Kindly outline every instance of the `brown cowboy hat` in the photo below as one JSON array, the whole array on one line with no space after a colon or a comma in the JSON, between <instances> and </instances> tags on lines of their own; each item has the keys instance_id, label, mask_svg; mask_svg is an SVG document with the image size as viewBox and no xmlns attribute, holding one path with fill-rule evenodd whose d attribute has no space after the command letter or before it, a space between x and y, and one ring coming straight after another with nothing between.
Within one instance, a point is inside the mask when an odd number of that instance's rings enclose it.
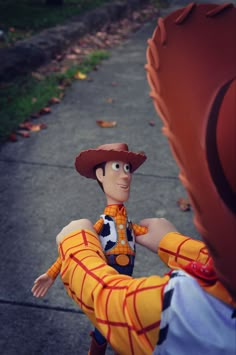
<instances>
[{"instance_id":1,"label":"brown cowboy hat","mask_svg":"<svg viewBox=\"0 0 236 355\"><path fill-rule=\"evenodd\" d=\"M76 170L83 176L89 178L96 179L96 175L94 169L98 165L104 162L113 161L120 161L130 163L132 168L133 173L146 159L146 155L143 153L136 153L129 151L127 144L123 143L113 143L111 144L106 144L99 146L95 149L91 149L83 151L76 157L75 164Z\"/></svg>"},{"instance_id":2,"label":"brown cowboy hat","mask_svg":"<svg viewBox=\"0 0 236 355\"><path fill-rule=\"evenodd\" d=\"M197 4L193 2L182 9L178 9L163 19L159 19L159 23L155 30L149 43L147 55L147 63L148 78L155 106L165 124L163 131L168 138L176 160L181 170L180 177L183 184L187 190L194 212L194 223L210 251L214 261L214 267L220 280L236 300L235 254L236 230L236 109L235 103L236 83L236 50L235 41L236 7L229 3L220 5L212 4ZM194 84L194 90L191 89Z\"/></svg>"}]
</instances>

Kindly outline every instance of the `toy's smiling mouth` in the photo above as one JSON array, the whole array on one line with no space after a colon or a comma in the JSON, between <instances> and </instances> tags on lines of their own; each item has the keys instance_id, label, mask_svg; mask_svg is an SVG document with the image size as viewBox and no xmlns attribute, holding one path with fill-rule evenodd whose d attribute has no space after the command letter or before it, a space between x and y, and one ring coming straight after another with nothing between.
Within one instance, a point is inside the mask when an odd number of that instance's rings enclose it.
<instances>
[{"instance_id":1,"label":"toy's smiling mouth","mask_svg":"<svg viewBox=\"0 0 236 355\"><path fill-rule=\"evenodd\" d=\"M129 185L125 184L118 184L119 187L124 190L129 190Z\"/></svg>"}]
</instances>

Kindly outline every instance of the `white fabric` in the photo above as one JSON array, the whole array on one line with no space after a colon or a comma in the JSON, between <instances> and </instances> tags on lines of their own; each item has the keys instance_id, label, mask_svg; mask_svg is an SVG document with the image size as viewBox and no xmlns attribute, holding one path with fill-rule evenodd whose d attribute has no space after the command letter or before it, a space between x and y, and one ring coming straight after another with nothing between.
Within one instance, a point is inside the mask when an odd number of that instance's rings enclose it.
<instances>
[{"instance_id":1,"label":"white fabric","mask_svg":"<svg viewBox=\"0 0 236 355\"><path fill-rule=\"evenodd\" d=\"M181 270L172 272L172 277L165 288L164 295L164 304L167 303L168 307L163 310L160 328L160 340L154 351L154 355L232 355L236 355L236 319L232 317L234 309L204 291L200 286L196 280Z\"/></svg>"}]
</instances>

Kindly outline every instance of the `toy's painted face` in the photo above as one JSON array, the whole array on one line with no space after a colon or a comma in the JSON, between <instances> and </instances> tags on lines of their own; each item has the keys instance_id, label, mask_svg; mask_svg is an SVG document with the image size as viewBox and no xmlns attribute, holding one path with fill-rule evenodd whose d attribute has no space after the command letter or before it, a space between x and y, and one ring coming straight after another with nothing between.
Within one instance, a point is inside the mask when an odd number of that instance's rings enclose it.
<instances>
[{"instance_id":1,"label":"toy's painted face","mask_svg":"<svg viewBox=\"0 0 236 355\"><path fill-rule=\"evenodd\" d=\"M128 200L130 192L130 187L132 179L131 168L130 164L120 161L111 161L106 163L105 168L105 175L101 168L97 169L96 173L98 180L102 183L104 192L106 196L107 200L107 204L117 204L126 202Z\"/></svg>"}]
</instances>

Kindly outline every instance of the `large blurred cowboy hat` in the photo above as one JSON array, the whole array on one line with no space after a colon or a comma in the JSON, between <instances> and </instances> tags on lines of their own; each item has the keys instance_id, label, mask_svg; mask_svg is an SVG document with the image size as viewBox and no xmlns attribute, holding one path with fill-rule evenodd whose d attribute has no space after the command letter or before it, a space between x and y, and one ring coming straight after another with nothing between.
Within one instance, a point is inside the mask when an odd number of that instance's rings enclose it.
<instances>
[{"instance_id":1,"label":"large blurred cowboy hat","mask_svg":"<svg viewBox=\"0 0 236 355\"><path fill-rule=\"evenodd\" d=\"M192 2L184 8L173 12L163 19L158 19L158 24L150 40L147 55L147 66L148 78L155 107L164 123L163 133L168 137L173 153L181 171L179 176L188 193L194 212L194 223L207 246L214 261L214 267L220 280L236 299L236 279L235 275L236 255L235 251L236 237L236 102L236 48L235 44L236 22L236 7L229 3L219 5L213 4L196 4Z\"/></svg>"},{"instance_id":2,"label":"large blurred cowboy hat","mask_svg":"<svg viewBox=\"0 0 236 355\"><path fill-rule=\"evenodd\" d=\"M96 179L95 167L102 163L110 161L120 161L131 164L131 168L132 174L146 159L146 155L143 153L137 153L129 151L127 143L113 143L111 144L106 144L99 146L96 148L83 151L76 157L75 164L76 170L83 176L89 178Z\"/></svg>"}]
</instances>

